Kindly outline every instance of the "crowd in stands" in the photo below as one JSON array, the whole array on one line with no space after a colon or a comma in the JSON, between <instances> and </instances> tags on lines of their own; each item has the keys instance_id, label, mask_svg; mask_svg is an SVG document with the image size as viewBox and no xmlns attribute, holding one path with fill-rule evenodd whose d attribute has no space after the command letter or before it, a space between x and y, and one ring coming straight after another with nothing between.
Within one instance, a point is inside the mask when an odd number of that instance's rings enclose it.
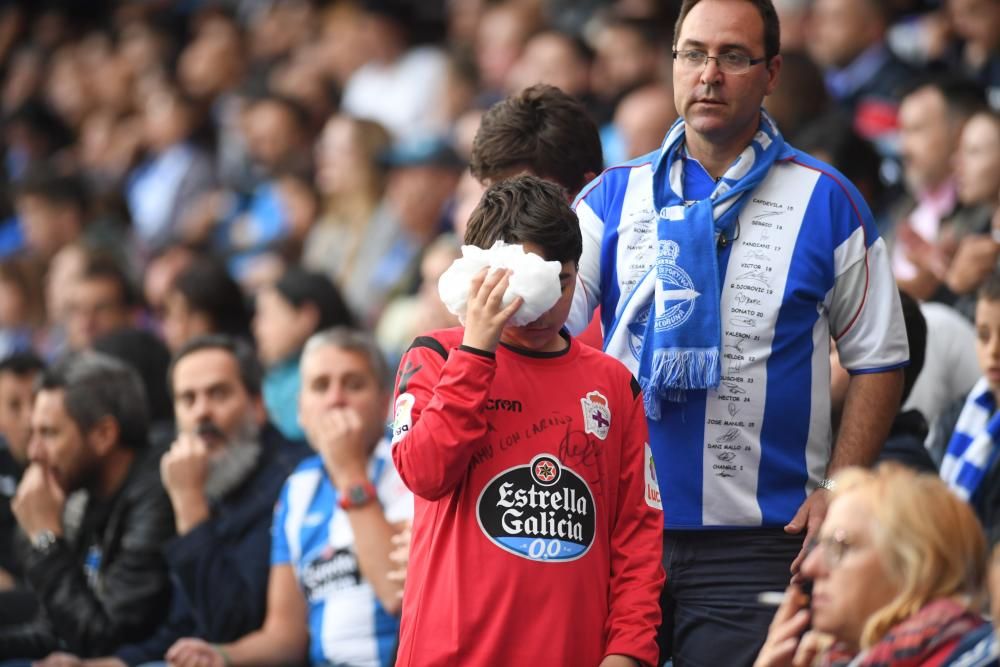
<instances>
[{"instance_id":1,"label":"crowd in stands","mask_svg":"<svg viewBox=\"0 0 1000 667\"><path fill-rule=\"evenodd\" d=\"M681 0L49 0L0 3L0 665L95 665L389 665L396 659L404 594L414 496L390 453L393 390L404 395L412 341L460 322L438 299L438 279L460 254L467 227L488 188L525 171L557 184L570 203L606 169L657 151L675 120L672 41ZM788 143L835 167L857 187L887 245L911 349L903 400L881 455L888 466L838 476L828 522L801 567L828 608L813 612L798 580L785 594L758 665L848 664L860 646L895 666L893 640L911 630L939 636L935 666L952 651L1000 660L988 618L988 579L1000 603L1000 557L987 555L1000 537L1000 0L773 0L781 22L782 76L763 104ZM832 431L838 432L849 379L831 345ZM880 561L843 573L849 535L876 545ZM611 315L599 313L581 339L599 347ZM857 582L888 581L883 589L852 590Z\"/></svg>"}]
</instances>

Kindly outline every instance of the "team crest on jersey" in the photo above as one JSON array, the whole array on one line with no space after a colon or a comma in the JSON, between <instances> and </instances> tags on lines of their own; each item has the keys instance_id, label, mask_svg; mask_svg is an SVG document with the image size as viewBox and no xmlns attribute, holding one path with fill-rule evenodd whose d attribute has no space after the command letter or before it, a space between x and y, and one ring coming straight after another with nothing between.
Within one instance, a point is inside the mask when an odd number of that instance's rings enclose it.
<instances>
[{"instance_id":1,"label":"team crest on jersey","mask_svg":"<svg viewBox=\"0 0 1000 667\"><path fill-rule=\"evenodd\" d=\"M407 393L402 393L397 397L394 409L393 430L392 443L394 444L401 440L408 432L412 425L412 409L415 402L414 395Z\"/></svg>"},{"instance_id":2,"label":"team crest on jersey","mask_svg":"<svg viewBox=\"0 0 1000 667\"><path fill-rule=\"evenodd\" d=\"M683 324L693 312L695 300L700 295L688 273L678 266L676 261L680 253L680 246L673 240L659 241L656 270L657 280L654 296L655 306L655 330L660 331L671 330Z\"/></svg>"},{"instance_id":3,"label":"team crest on jersey","mask_svg":"<svg viewBox=\"0 0 1000 667\"><path fill-rule=\"evenodd\" d=\"M529 464L510 468L500 473L487 483L477 500L477 520L482 531L492 543L504 550L530 560L552 562L566 562L582 557L590 548L594 540L596 521L594 500L588 484L573 470L565 466L553 455L545 453L535 456Z\"/></svg>"},{"instance_id":4,"label":"team crest on jersey","mask_svg":"<svg viewBox=\"0 0 1000 667\"><path fill-rule=\"evenodd\" d=\"M644 455L645 459L645 488L644 497L647 504L651 507L662 510L662 504L654 460L649 443L645 443Z\"/></svg>"},{"instance_id":5,"label":"team crest on jersey","mask_svg":"<svg viewBox=\"0 0 1000 667\"><path fill-rule=\"evenodd\" d=\"M596 391L592 391L582 398L581 402L584 419L584 428L586 433L594 435L602 440L606 440L611 424L611 413L607 397Z\"/></svg>"}]
</instances>

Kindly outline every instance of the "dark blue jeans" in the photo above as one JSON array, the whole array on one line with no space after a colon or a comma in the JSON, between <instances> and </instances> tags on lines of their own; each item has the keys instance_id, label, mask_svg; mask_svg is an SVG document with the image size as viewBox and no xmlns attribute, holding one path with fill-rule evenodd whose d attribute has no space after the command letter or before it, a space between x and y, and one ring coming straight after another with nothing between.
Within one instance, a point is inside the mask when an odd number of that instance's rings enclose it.
<instances>
[{"instance_id":1,"label":"dark blue jeans","mask_svg":"<svg viewBox=\"0 0 1000 667\"><path fill-rule=\"evenodd\" d=\"M758 604L757 597L762 591L784 591L790 580L790 566L803 544L803 535L786 535L780 527L746 530L666 531L664 535L664 567L668 576L661 597L663 621L660 633L661 664L672 656L674 667L750 667L759 653L776 608Z\"/></svg>"}]
</instances>

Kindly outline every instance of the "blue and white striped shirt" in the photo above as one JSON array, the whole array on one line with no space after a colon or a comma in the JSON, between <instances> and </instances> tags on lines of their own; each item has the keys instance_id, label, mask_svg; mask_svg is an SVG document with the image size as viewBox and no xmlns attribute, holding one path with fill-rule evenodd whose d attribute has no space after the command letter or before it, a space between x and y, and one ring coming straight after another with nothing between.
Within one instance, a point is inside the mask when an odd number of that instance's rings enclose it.
<instances>
[{"instance_id":1,"label":"blue and white striped shirt","mask_svg":"<svg viewBox=\"0 0 1000 667\"><path fill-rule=\"evenodd\" d=\"M309 664L348 664L361 667L386 667L398 634L398 619L385 612L369 583L362 577L354 550L354 538L348 518L337 506L338 495L318 455L303 461L286 481L275 509L272 531L271 566L291 564L308 605L310 642ZM369 463L369 472L388 521L395 522L413 517L413 498L394 468L387 439L379 443Z\"/></svg>"},{"instance_id":2,"label":"blue and white striped shirt","mask_svg":"<svg viewBox=\"0 0 1000 667\"><path fill-rule=\"evenodd\" d=\"M835 338L842 365L852 373L875 373L906 365L908 350L898 295L883 242L878 236L870 210L854 186L834 169L788 146L788 155L777 161L741 211L735 239L719 250L722 382L717 389L687 392L687 402L663 404L663 418L649 424L667 529L691 529L785 525L824 476L831 450L829 338ZM585 327L595 306L601 305L606 350L636 373L657 259L657 213L653 205L654 169L661 152L657 151L605 172L579 195L576 205L584 241L579 282L568 326L576 333ZM696 160L684 158L684 194L689 201L708 197L716 183Z\"/></svg>"}]
</instances>

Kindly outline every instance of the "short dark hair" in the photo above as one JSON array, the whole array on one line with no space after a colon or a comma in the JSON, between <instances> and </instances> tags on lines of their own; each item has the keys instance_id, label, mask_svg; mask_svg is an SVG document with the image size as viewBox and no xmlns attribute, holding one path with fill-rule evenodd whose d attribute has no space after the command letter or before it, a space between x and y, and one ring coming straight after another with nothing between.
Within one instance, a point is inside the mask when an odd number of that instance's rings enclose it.
<instances>
[{"instance_id":1,"label":"short dark hair","mask_svg":"<svg viewBox=\"0 0 1000 667\"><path fill-rule=\"evenodd\" d=\"M203 256L194 260L189 266L179 273L170 288L182 295L190 309L209 318L214 332L249 338L250 324L250 316L248 304L239 285L232 277L223 261L212 256Z\"/></svg>"},{"instance_id":2,"label":"short dark hair","mask_svg":"<svg viewBox=\"0 0 1000 667\"><path fill-rule=\"evenodd\" d=\"M105 252L97 251L89 251L84 267L79 279L80 281L95 280L108 280L117 283L123 306L130 307L137 305L139 301L138 292L131 279L119 261L113 256Z\"/></svg>"},{"instance_id":3,"label":"short dark hair","mask_svg":"<svg viewBox=\"0 0 1000 667\"><path fill-rule=\"evenodd\" d=\"M904 322L909 348L909 363L904 369L904 383L901 404L905 403L924 365L926 352L927 334L927 325L918 303L913 297L900 290L900 296Z\"/></svg>"},{"instance_id":4,"label":"short dark hair","mask_svg":"<svg viewBox=\"0 0 1000 667\"><path fill-rule=\"evenodd\" d=\"M0 360L0 376L4 373L10 373L22 378L45 370L45 363L37 354L32 351L19 351L11 354Z\"/></svg>"},{"instance_id":5,"label":"short dark hair","mask_svg":"<svg viewBox=\"0 0 1000 667\"><path fill-rule=\"evenodd\" d=\"M768 63L780 53L780 22L775 8L771 0L745 0L756 8L763 22L764 34L764 57ZM674 28L673 47L676 49L682 25L688 14L700 0L683 0Z\"/></svg>"},{"instance_id":6,"label":"short dark hair","mask_svg":"<svg viewBox=\"0 0 1000 667\"><path fill-rule=\"evenodd\" d=\"M260 396L263 373L255 351L248 342L238 337L221 334L208 334L193 338L180 347L173 357L168 370L167 377L171 396L173 396L173 376L176 365L182 359L192 353L203 350L218 349L230 353L236 360L240 375L241 382L248 394L255 397Z\"/></svg>"},{"instance_id":7,"label":"short dark hair","mask_svg":"<svg viewBox=\"0 0 1000 667\"><path fill-rule=\"evenodd\" d=\"M948 115L954 123L961 124L975 113L989 108L985 88L977 82L966 77L949 72L933 72L930 74L914 79L905 90L902 97L907 97L921 90L928 88L938 91L941 95L945 103Z\"/></svg>"},{"instance_id":8,"label":"short dark hair","mask_svg":"<svg viewBox=\"0 0 1000 667\"><path fill-rule=\"evenodd\" d=\"M573 195L577 194L587 182L587 174L599 174L603 168L603 154L597 125L579 100L550 85L538 84L497 103L485 113L473 142L470 169L479 181L504 179L515 170L526 168L536 175L555 181Z\"/></svg>"},{"instance_id":9,"label":"short dark hair","mask_svg":"<svg viewBox=\"0 0 1000 667\"><path fill-rule=\"evenodd\" d=\"M102 418L109 416L116 421L119 431L119 445L136 450L148 444L149 419L146 396L142 381L135 370L123 362L102 353L88 351L69 355L43 371L36 384L37 390L62 390L64 394L64 404L66 411L83 434L89 433Z\"/></svg>"},{"instance_id":10,"label":"short dark hair","mask_svg":"<svg viewBox=\"0 0 1000 667\"><path fill-rule=\"evenodd\" d=\"M273 286L280 295L297 309L308 303L314 304L319 316L316 331L340 325L351 326L355 323L353 316L336 285L324 274L306 270L297 266L291 266Z\"/></svg>"},{"instance_id":11,"label":"short dark hair","mask_svg":"<svg viewBox=\"0 0 1000 667\"><path fill-rule=\"evenodd\" d=\"M565 192L556 184L531 175L521 175L495 183L488 188L470 217L464 243L482 248L490 248L498 239L510 243L531 243L540 246L546 260L578 262L582 251L582 238L577 216L566 201Z\"/></svg>"},{"instance_id":12,"label":"short dark hair","mask_svg":"<svg viewBox=\"0 0 1000 667\"><path fill-rule=\"evenodd\" d=\"M33 196L57 206L74 208L80 215L85 217L88 211L91 197L83 180L77 173L62 173L56 165L48 163L40 163L29 168L16 183L14 189L16 197Z\"/></svg>"}]
</instances>

